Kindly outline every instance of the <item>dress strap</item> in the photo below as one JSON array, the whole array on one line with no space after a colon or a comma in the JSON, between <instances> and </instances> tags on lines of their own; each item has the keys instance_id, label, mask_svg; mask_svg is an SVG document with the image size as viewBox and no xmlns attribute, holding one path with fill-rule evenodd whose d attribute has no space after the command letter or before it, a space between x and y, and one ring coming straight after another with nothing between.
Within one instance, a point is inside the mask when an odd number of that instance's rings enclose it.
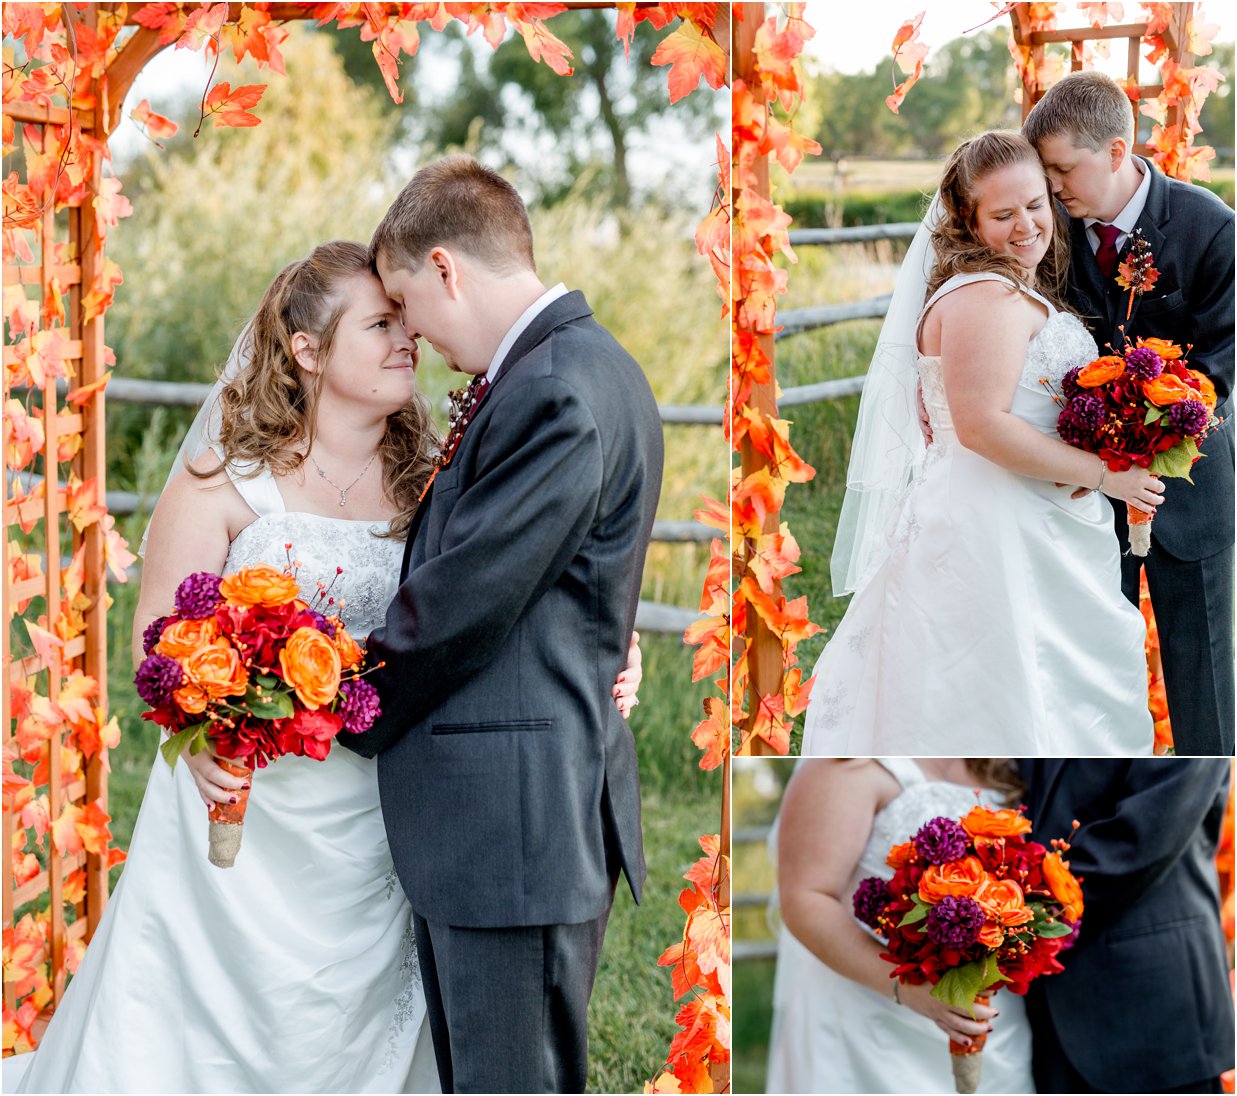
<instances>
[{"instance_id":1,"label":"dress strap","mask_svg":"<svg viewBox=\"0 0 1237 1096\"><path fill-rule=\"evenodd\" d=\"M259 469L258 462L234 463L225 461L225 471L229 479L248 506L260 517L285 513L286 507L273 476L266 468Z\"/></svg>"},{"instance_id":2,"label":"dress strap","mask_svg":"<svg viewBox=\"0 0 1237 1096\"><path fill-rule=\"evenodd\" d=\"M886 769L899 783L904 790L916 784L924 783L926 779L925 775L916 762L908 757L896 757L892 758L876 758L877 763Z\"/></svg>"},{"instance_id":3,"label":"dress strap","mask_svg":"<svg viewBox=\"0 0 1237 1096\"><path fill-rule=\"evenodd\" d=\"M950 292L967 285L985 281L998 281L1018 290L1042 304L1048 311L1050 318L1057 310L1050 301L1038 292L1003 275L992 271L982 271L954 275L941 285L931 296L925 304L920 314L916 329L916 338L924 318L933 305Z\"/></svg>"}]
</instances>

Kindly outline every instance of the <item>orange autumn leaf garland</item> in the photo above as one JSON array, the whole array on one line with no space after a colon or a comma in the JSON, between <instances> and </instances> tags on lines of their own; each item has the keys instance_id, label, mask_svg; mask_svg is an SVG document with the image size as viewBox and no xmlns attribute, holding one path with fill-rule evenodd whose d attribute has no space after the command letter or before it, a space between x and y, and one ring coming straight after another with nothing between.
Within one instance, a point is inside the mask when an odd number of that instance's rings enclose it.
<instances>
[{"instance_id":1,"label":"orange autumn leaf garland","mask_svg":"<svg viewBox=\"0 0 1237 1096\"><path fill-rule=\"evenodd\" d=\"M57 268L73 261L65 242L41 240L44 213L91 202L99 240L132 210L116 179L100 174L107 161L108 101L108 72L129 39L121 33L136 25L156 33L159 44L214 56L229 48L236 61L251 56L260 68L285 75L281 46L289 32L265 4L151 3L101 7L86 4L6 3L2 14L6 44L4 102L69 118L40 127L17 125L6 108L3 133L5 158L20 152L25 161L3 180L5 266L36 266L44 248ZM65 785L80 783L86 759L105 756L119 741L119 724L88 699L98 695L96 682L73 669L64 651L86 631L85 552L80 546L61 575L59 615L26 621L30 646L51 667L9 688L15 733L4 749L4 808L15 821L10 869L18 887L36 883L41 870L36 850L103 852L110 837L102 801L50 804L53 738L68 735L55 754ZM27 475L47 449L38 392L10 400L8 392L75 377L67 341L64 288L51 278L41 307L6 285L4 311L8 337L5 356L4 447L7 468L6 508L29 535L42 519L45 484ZM355 28L371 47L392 99L401 102L399 61L416 53L423 27L439 31L455 20L497 49L510 29L522 37L532 57L563 76L571 73L571 51L545 24L568 7L561 3L404 3L394 4L316 3L304 5L305 17L340 30ZM675 102L702 82L716 89L727 80L727 57L708 35L718 17L718 3L618 4L617 36L629 47L637 22L659 30L679 21L657 52ZM53 971L49 909L27 914L4 933L5 980L15 984L17 1007L4 1009L4 1055L34 1047L38 1015L52 1001L52 983L75 970L82 944L70 942L60 967ZM61 509L71 509L80 530L100 529L102 563L121 582L134 559L99 498L98 484L66 476ZM212 76L202 94L198 126L256 127L264 83L235 87ZM80 287L82 324L105 315L124 276L114 262L102 255L89 283ZM129 116L153 143L176 134L179 127L141 100ZM11 587L43 575L38 556L12 541L6 580ZM703 251L725 286L725 224ZM77 409L88 405L106 387L106 377L73 389L68 401ZM81 433L60 431L55 458L66 463L81 449ZM84 901L85 871L68 874L62 892L66 904ZM728 1060L728 1028L706 1023L690 1041L695 1054L702 1029L726 1041L711 1060ZM83 132L82 114L102 109L99 133ZM124 854L112 849L103 860L106 868L121 861ZM23 617L33 598L11 603ZM115 365L110 349L103 348L103 365Z\"/></svg>"}]
</instances>

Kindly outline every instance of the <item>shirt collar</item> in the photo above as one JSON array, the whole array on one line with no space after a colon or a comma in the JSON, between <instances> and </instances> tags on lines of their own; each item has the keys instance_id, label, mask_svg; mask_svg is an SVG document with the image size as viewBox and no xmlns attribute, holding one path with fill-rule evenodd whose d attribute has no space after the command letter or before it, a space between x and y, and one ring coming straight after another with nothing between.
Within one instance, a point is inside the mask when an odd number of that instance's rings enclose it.
<instances>
[{"instance_id":1,"label":"shirt collar","mask_svg":"<svg viewBox=\"0 0 1237 1096\"><path fill-rule=\"evenodd\" d=\"M525 309L505 335L497 348L485 375L490 385L495 381L504 360L520 335L529 327L533 320L553 302L567 293L566 285L560 282L546 291Z\"/></svg>"},{"instance_id":2,"label":"shirt collar","mask_svg":"<svg viewBox=\"0 0 1237 1096\"><path fill-rule=\"evenodd\" d=\"M1139 158L1135 157L1134 163L1142 175L1140 184L1130 199L1117 216L1110 222L1103 222L1094 217L1084 218L1084 224L1088 229L1098 223L1110 223L1119 230L1122 237L1132 233L1145 206L1151 183L1151 172Z\"/></svg>"}]
</instances>

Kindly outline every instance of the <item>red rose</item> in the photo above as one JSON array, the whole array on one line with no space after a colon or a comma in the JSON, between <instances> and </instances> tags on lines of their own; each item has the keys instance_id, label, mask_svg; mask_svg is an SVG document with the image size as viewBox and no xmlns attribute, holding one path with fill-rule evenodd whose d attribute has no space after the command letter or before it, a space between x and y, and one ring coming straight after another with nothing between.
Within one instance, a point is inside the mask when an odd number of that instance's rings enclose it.
<instances>
[{"instance_id":1,"label":"red rose","mask_svg":"<svg viewBox=\"0 0 1237 1096\"><path fill-rule=\"evenodd\" d=\"M338 715L323 709L314 710L298 709L292 717L280 721L276 739L280 752L322 760L329 754L331 743L342 727L342 721Z\"/></svg>"}]
</instances>

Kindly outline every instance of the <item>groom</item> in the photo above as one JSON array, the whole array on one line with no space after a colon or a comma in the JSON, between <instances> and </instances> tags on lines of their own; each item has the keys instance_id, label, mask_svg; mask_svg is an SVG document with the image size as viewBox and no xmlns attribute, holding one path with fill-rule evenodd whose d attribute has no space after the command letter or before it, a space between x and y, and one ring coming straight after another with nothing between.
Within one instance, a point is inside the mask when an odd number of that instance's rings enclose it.
<instances>
[{"instance_id":1,"label":"groom","mask_svg":"<svg viewBox=\"0 0 1237 1096\"><path fill-rule=\"evenodd\" d=\"M1101 349L1152 336L1186 346L1192 366L1204 372L1215 385L1222 427L1206 440L1188 483L1166 478L1165 500L1152 524L1151 551L1145 560L1126 553L1121 564L1125 596L1137 605L1143 562L1160 638L1166 691L1177 754L1232 756L1234 749L1234 447L1232 417L1234 370L1234 213L1204 188L1166 178L1150 161L1133 155L1134 125L1130 100L1113 79L1094 71L1073 73L1051 87L1028 115L1022 131L1039 152L1054 193L1070 217L1069 303L1084 318ZM1134 299L1128 316L1131 295L1117 284L1118 269L1136 232L1148 243L1158 276L1153 288ZM1115 502L1117 532L1123 545L1128 539L1124 506Z\"/></svg>"},{"instance_id":2,"label":"groom","mask_svg":"<svg viewBox=\"0 0 1237 1096\"><path fill-rule=\"evenodd\" d=\"M1221 1092L1220 1075L1234 1063L1234 1023L1224 939L1221 929L1215 855L1228 792L1229 762L1220 759L1022 760L1028 810L1038 841L1070 833L1074 818L1080 823L1068 855L1072 872L1081 879L1085 906L1078 940L1061 956L1065 972L1034 981L1026 999L1032 1030L1034 1076L1038 1092Z\"/></svg>"},{"instance_id":3,"label":"groom","mask_svg":"<svg viewBox=\"0 0 1237 1096\"><path fill-rule=\"evenodd\" d=\"M370 250L383 285L400 308L408 336L426 338L452 368L471 377L438 471L409 531L399 591L368 647L384 713L358 749L377 756L382 807L396 869L411 906L442 1088L448 1092L583 1092L587 1073L587 1007L620 868L638 902L645 874L634 740L608 692L626 656L661 479L662 435L655 401L639 365L597 324L581 292L543 286L536 273L527 211L511 184L467 156L450 156L419 170L397 198L374 233Z\"/></svg>"}]
</instances>

